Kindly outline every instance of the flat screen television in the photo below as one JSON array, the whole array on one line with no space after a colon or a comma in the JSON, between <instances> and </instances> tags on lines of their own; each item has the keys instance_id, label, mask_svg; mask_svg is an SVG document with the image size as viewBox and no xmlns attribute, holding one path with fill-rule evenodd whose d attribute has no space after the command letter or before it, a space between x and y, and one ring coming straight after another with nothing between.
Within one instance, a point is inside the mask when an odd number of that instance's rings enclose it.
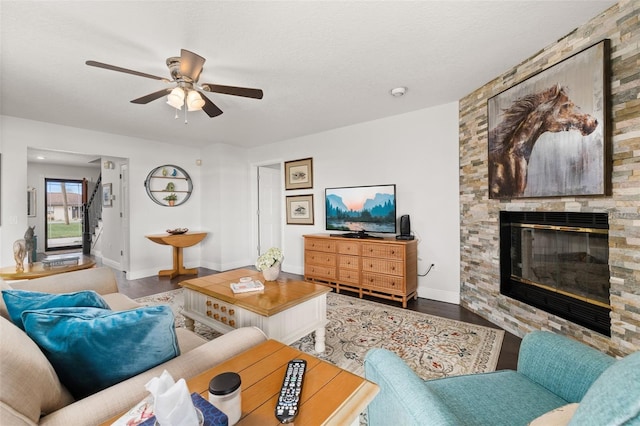
<instances>
[{"instance_id":1,"label":"flat screen television","mask_svg":"<svg viewBox=\"0 0 640 426\"><path fill-rule=\"evenodd\" d=\"M385 185L325 188L325 209L326 231L350 231L345 234L335 234L341 236L357 238L373 237L366 232L396 234L396 187L394 183Z\"/></svg>"}]
</instances>

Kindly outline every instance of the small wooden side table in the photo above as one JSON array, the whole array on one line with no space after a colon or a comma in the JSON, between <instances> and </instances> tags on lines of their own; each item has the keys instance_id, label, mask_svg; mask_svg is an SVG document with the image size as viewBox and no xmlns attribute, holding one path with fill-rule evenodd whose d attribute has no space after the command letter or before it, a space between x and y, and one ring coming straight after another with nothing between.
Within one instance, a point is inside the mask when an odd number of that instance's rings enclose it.
<instances>
[{"instance_id":1,"label":"small wooden side table","mask_svg":"<svg viewBox=\"0 0 640 426\"><path fill-rule=\"evenodd\" d=\"M160 276L168 276L169 278L173 278L178 275L193 275L198 273L197 268L188 269L183 266L183 248L192 246L197 244L205 238L207 234L206 232L188 232L183 234L167 234L148 235L144 237L158 244L173 246L173 268L169 270L160 270L158 274Z\"/></svg>"}]
</instances>

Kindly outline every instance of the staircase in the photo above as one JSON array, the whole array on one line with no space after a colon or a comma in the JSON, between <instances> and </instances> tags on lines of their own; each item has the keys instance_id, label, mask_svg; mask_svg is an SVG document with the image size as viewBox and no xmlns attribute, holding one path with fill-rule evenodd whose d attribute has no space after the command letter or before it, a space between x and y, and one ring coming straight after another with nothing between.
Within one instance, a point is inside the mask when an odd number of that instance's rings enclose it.
<instances>
[{"instance_id":1,"label":"staircase","mask_svg":"<svg viewBox=\"0 0 640 426\"><path fill-rule=\"evenodd\" d=\"M100 194L102 193L101 178L101 174L95 184L83 178L83 195L83 255L90 255L92 248L98 241L102 232L102 204Z\"/></svg>"}]
</instances>

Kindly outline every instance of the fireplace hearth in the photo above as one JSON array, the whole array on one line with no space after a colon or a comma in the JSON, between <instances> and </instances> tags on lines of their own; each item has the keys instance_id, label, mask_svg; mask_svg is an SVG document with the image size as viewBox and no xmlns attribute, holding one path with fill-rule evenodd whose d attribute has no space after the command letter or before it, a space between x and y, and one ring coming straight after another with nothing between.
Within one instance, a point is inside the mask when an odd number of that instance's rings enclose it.
<instances>
[{"instance_id":1,"label":"fireplace hearth","mask_svg":"<svg viewBox=\"0 0 640 426\"><path fill-rule=\"evenodd\" d=\"M606 213L544 212L512 212L502 211L500 215L500 246L501 294L505 295L610 337L610 295L608 253L608 217Z\"/></svg>"}]
</instances>

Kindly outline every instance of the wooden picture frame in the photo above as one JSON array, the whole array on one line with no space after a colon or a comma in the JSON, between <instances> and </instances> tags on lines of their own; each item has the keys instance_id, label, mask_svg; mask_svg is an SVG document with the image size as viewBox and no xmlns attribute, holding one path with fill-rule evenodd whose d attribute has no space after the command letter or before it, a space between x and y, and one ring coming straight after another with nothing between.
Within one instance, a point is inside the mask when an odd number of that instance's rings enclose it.
<instances>
[{"instance_id":1,"label":"wooden picture frame","mask_svg":"<svg viewBox=\"0 0 640 426\"><path fill-rule=\"evenodd\" d=\"M312 158L303 159L285 162L285 190L302 189L309 189L313 188L313 162Z\"/></svg>"},{"instance_id":2,"label":"wooden picture frame","mask_svg":"<svg viewBox=\"0 0 640 426\"><path fill-rule=\"evenodd\" d=\"M609 123L609 61L610 41L605 39L532 76L488 100L487 105L488 127L488 157L489 199L575 196L611 195L611 131Z\"/></svg>"},{"instance_id":3,"label":"wooden picture frame","mask_svg":"<svg viewBox=\"0 0 640 426\"><path fill-rule=\"evenodd\" d=\"M102 203L103 207L112 207L112 183L107 183L109 184L103 184L102 189Z\"/></svg>"},{"instance_id":4,"label":"wooden picture frame","mask_svg":"<svg viewBox=\"0 0 640 426\"><path fill-rule=\"evenodd\" d=\"M312 225L314 224L314 218L313 195L311 194L306 195L286 196L287 224Z\"/></svg>"}]
</instances>

